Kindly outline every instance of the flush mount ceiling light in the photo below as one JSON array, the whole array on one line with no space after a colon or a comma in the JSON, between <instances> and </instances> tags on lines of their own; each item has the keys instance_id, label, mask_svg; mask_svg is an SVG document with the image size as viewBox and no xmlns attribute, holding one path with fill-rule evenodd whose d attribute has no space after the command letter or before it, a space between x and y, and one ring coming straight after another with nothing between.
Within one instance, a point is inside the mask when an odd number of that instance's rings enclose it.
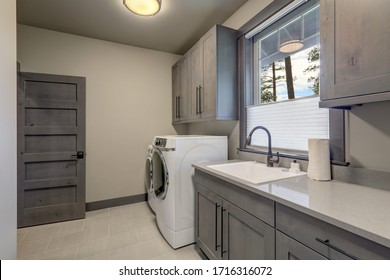
<instances>
[{"instance_id":1,"label":"flush mount ceiling light","mask_svg":"<svg viewBox=\"0 0 390 280\"><path fill-rule=\"evenodd\" d=\"M145 16L152 16L156 14L160 11L161 7L161 0L123 0L123 3L126 7L128 9L132 12L138 15Z\"/></svg>"}]
</instances>

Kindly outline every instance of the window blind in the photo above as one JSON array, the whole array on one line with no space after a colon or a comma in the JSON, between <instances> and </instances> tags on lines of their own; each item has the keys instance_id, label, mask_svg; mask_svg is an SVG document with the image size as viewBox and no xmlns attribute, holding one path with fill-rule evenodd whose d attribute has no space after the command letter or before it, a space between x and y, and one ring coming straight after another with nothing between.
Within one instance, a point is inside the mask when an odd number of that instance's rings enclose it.
<instances>
[{"instance_id":1,"label":"window blind","mask_svg":"<svg viewBox=\"0 0 390 280\"><path fill-rule=\"evenodd\" d=\"M329 138L329 109L318 108L319 97L315 96L287 101L247 107L246 111L247 117L247 136L253 127L260 125L264 126L270 131L272 138L272 147L297 151L308 151L308 138ZM251 145L262 146L266 147L268 145L266 134L259 130L253 133Z\"/></svg>"}]
</instances>

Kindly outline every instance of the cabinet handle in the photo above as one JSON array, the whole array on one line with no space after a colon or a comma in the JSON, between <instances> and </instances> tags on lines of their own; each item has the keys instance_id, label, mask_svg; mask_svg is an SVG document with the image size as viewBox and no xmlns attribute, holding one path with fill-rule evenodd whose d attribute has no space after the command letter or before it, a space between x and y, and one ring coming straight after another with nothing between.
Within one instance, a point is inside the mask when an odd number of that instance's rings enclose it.
<instances>
[{"instance_id":1,"label":"cabinet handle","mask_svg":"<svg viewBox=\"0 0 390 280\"><path fill-rule=\"evenodd\" d=\"M180 103L181 97L179 96L177 96L177 109L178 113L177 117L180 118L181 117L180 110L181 112Z\"/></svg>"},{"instance_id":2,"label":"cabinet handle","mask_svg":"<svg viewBox=\"0 0 390 280\"><path fill-rule=\"evenodd\" d=\"M227 253L229 248L228 247L228 243L225 243L224 238L224 233L225 227L224 223L226 222L227 224L227 220L225 216L224 218L227 209L223 207L221 207L221 222L222 220L221 227L221 258L223 259L225 253Z\"/></svg>"},{"instance_id":3,"label":"cabinet handle","mask_svg":"<svg viewBox=\"0 0 390 280\"><path fill-rule=\"evenodd\" d=\"M199 114L201 114L203 110L202 109L202 87L203 86L199 85Z\"/></svg>"},{"instance_id":4,"label":"cabinet handle","mask_svg":"<svg viewBox=\"0 0 390 280\"><path fill-rule=\"evenodd\" d=\"M176 98L176 105L175 103L176 107L175 105L176 109L176 118L179 118L178 107L178 96L176 96L175 100Z\"/></svg>"},{"instance_id":5,"label":"cabinet handle","mask_svg":"<svg viewBox=\"0 0 390 280\"><path fill-rule=\"evenodd\" d=\"M196 113L198 116L199 112L199 88L197 85L196 90Z\"/></svg>"},{"instance_id":6,"label":"cabinet handle","mask_svg":"<svg viewBox=\"0 0 390 280\"><path fill-rule=\"evenodd\" d=\"M315 240L326 246L339 252L340 253L341 253L355 260L358 260L358 258L348 253L341 249L340 249L337 247L329 243L331 242L327 239L328 240L323 240L319 238L316 238Z\"/></svg>"},{"instance_id":7,"label":"cabinet handle","mask_svg":"<svg viewBox=\"0 0 390 280\"><path fill-rule=\"evenodd\" d=\"M221 247L221 244L218 244L218 231L216 228L215 233L215 242L216 246L215 247L215 251L218 251L218 248ZM222 205L216 204L215 219L216 223L216 227L218 227L218 208L222 207L220 206Z\"/></svg>"}]
</instances>

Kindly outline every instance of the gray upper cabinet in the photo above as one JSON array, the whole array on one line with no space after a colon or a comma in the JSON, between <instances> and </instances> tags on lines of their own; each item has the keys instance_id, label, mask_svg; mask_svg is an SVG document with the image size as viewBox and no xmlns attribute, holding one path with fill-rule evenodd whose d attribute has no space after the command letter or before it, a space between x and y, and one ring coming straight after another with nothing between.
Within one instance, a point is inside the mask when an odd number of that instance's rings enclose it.
<instances>
[{"instance_id":1,"label":"gray upper cabinet","mask_svg":"<svg viewBox=\"0 0 390 280\"><path fill-rule=\"evenodd\" d=\"M184 90L188 90L188 115L180 115L180 119L176 117L178 111L176 106L173 107L173 122L190 122L210 120L238 120L237 67L237 31L223 26L216 25L201 38L185 55L188 59L188 76L179 76L174 64L172 69L173 83L173 92L178 88L175 84L176 80L186 79L187 86ZM176 98L179 94L174 95L173 103L177 103Z\"/></svg>"},{"instance_id":2,"label":"gray upper cabinet","mask_svg":"<svg viewBox=\"0 0 390 280\"><path fill-rule=\"evenodd\" d=\"M189 106L190 102L189 97L189 85L188 80L189 76L188 71L188 56L184 56L183 58L179 60L176 64L172 66L172 118L173 122L178 122L182 120L187 120L189 117L189 111L190 107Z\"/></svg>"},{"instance_id":3,"label":"gray upper cabinet","mask_svg":"<svg viewBox=\"0 0 390 280\"><path fill-rule=\"evenodd\" d=\"M390 2L386 0L361 1L349 0L336 1L332 0L321 0L321 36L321 81L320 85L321 95L320 107L326 107L341 108L371 102L390 100L390 54L389 50L390 44L390 23L388 19L390 12Z\"/></svg>"}]
</instances>

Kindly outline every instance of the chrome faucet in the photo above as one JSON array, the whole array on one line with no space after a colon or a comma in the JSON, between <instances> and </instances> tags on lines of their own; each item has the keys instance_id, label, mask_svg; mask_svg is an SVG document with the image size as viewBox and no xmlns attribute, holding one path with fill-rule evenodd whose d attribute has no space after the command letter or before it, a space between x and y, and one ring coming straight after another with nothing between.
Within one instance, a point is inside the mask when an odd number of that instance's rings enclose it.
<instances>
[{"instance_id":1,"label":"chrome faucet","mask_svg":"<svg viewBox=\"0 0 390 280\"><path fill-rule=\"evenodd\" d=\"M274 158L272 152L271 139L271 135L268 129L262 126L255 126L250 132L247 138L246 139L246 145L250 145L253 133L257 130L260 129L264 130L267 134L268 138L268 145L267 162L267 166L272 168L274 163L279 163L279 152L276 153L276 158Z\"/></svg>"}]
</instances>

